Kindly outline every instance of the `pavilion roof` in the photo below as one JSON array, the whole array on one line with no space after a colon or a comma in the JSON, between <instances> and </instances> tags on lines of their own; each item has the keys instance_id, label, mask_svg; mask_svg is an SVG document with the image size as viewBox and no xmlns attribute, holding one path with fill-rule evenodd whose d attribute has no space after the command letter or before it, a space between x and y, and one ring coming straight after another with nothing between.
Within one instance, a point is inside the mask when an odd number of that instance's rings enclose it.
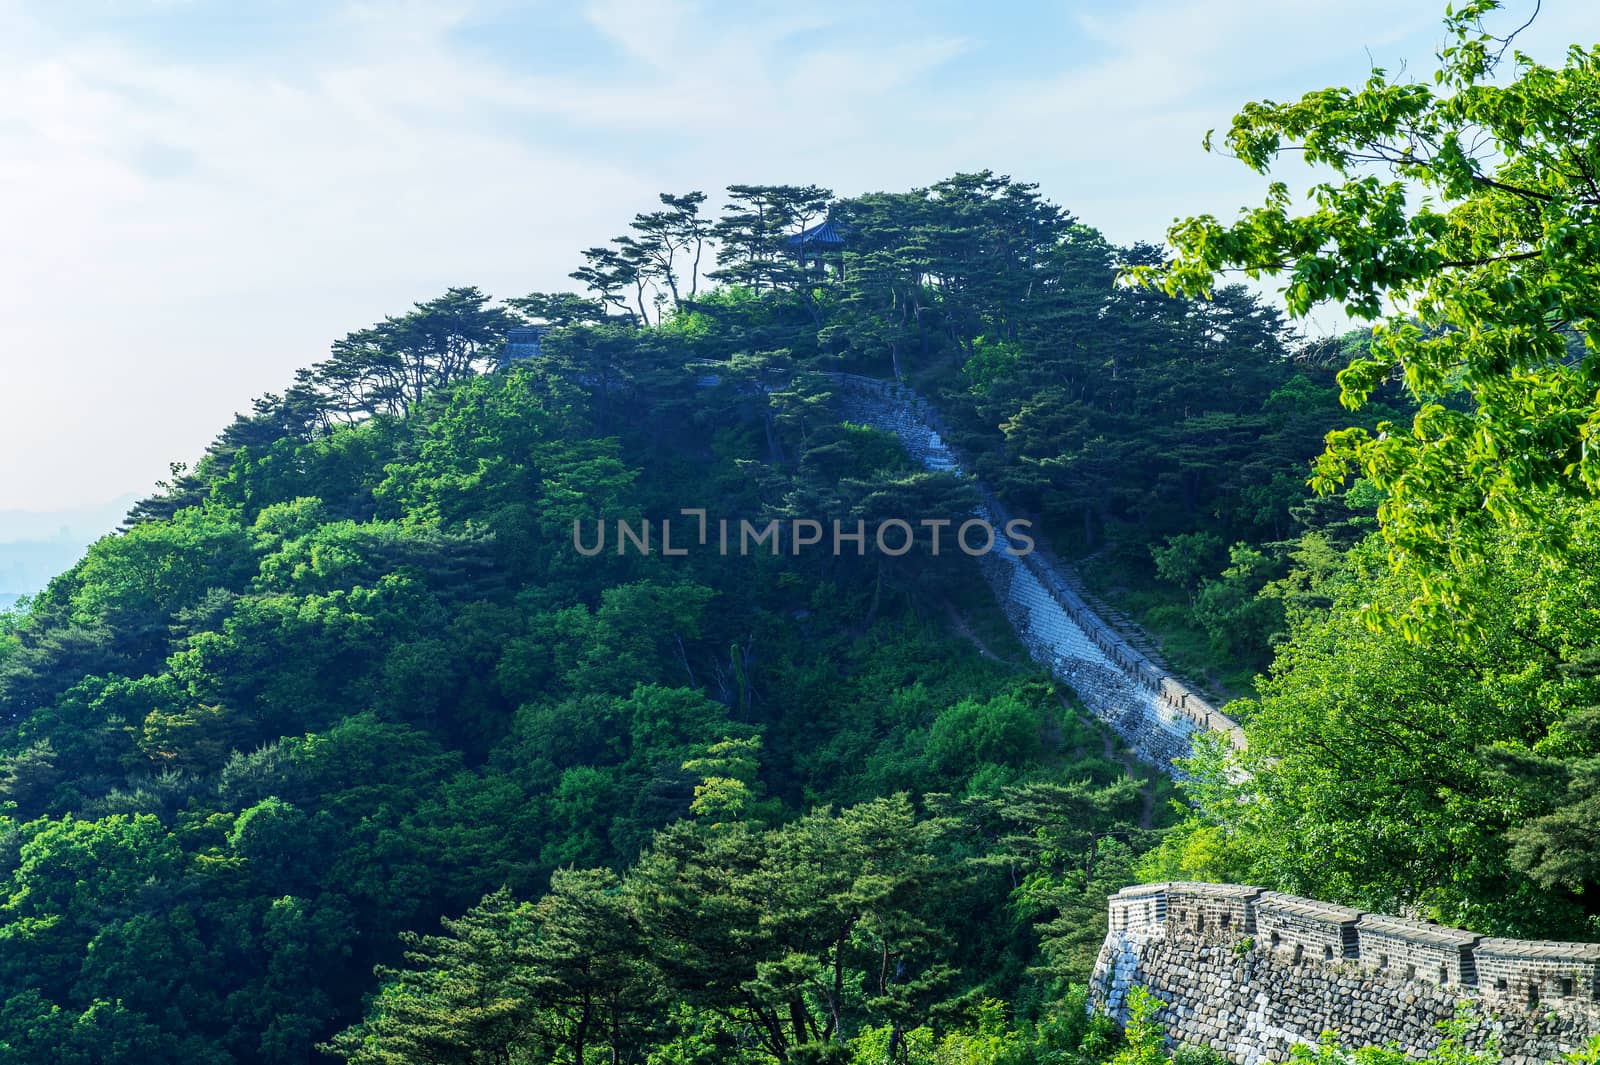
<instances>
[{"instance_id":1,"label":"pavilion roof","mask_svg":"<svg viewBox=\"0 0 1600 1065\"><path fill-rule=\"evenodd\" d=\"M793 248L812 246L836 247L846 244L846 232L844 227L829 220L825 220L785 239L786 246Z\"/></svg>"}]
</instances>

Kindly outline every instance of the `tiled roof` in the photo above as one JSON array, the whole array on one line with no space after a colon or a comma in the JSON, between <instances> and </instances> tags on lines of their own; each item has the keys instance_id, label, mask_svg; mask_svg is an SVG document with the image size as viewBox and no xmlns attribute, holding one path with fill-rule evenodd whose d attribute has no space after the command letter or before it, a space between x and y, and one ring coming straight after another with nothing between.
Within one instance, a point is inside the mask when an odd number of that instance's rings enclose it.
<instances>
[{"instance_id":1,"label":"tiled roof","mask_svg":"<svg viewBox=\"0 0 1600 1065\"><path fill-rule=\"evenodd\" d=\"M844 227L837 225L830 220L819 223L785 239L785 243L788 247L815 246L837 246L845 244L847 235Z\"/></svg>"}]
</instances>

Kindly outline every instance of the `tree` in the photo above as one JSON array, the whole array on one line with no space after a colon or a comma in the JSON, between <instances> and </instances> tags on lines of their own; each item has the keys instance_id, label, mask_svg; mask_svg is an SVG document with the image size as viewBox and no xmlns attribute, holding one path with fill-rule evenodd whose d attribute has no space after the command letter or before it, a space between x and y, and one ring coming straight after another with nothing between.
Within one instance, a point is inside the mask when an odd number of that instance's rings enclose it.
<instances>
[{"instance_id":1,"label":"tree","mask_svg":"<svg viewBox=\"0 0 1600 1065\"><path fill-rule=\"evenodd\" d=\"M1464 586L1479 576L1471 558L1495 523L1512 522L1543 529L1540 550L1548 556L1561 551L1564 538L1547 505L1552 495L1587 497L1600 485L1600 407L1594 382L1598 353L1592 324L1600 301L1600 232L1591 222L1600 205L1600 161L1591 132L1600 120L1600 46L1570 48L1561 67L1543 66L1512 47L1516 31L1496 37L1482 23L1500 9L1497 0L1470 0L1447 10L1444 45L1432 86L1374 69L1365 86L1314 91L1291 103L1253 102L1238 113L1221 144L1247 166L1266 175L1286 153L1332 171L1332 178L1312 186L1310 211L1295 212L1286 185L1273 183L1266 203L1227 226L1208 215L1181 221L1168 232L1176 257L1164 266L1135 268L1134 277L1174 293L1203 294L1222 270L1281 277L1290 312L1301 316L1321 301L1337 301L1354 317L1376 321L1369 350L1338 375L1345 405L1359 408L1384 381L1398 376L1419 405L1409 427L1391 423L1335 433L1316 468L1316 482L1327 491L1357 469L1387 494L1379 509L1383 533L1398 562L1422 573L1415 600L1403 609L1409 634L1463 622Z\"/></svg>"},{"instance_id":2,"label":"tree","mask_svg":"<svg viewBox=\"0 0 1600 1065\"><path fill-rule=\"evenodd\" d=\"M405 412L430 392L489 367L503 342L505 329L515 321L505 310L488 307L489 297L474 287L457 287L432 300L415 304L413 311L353 333L334 345L332 358L313 369L304 381L327 394L346 415Z\"/></svg>"},{"instance_id":3,"label":"tree","mask_svg":"<svg viewBox=\"0 0 1600 1065\"><path fill-rule=\"evenodd\" d=\"M689 299L693 300L697 296L702 258L705 245L712 235L714 224L700 216L700 208L706 199L706 194L698 190L683 194L660 193L661 200L668 209L670 225L668 232L684 250L694 249L689 269Z\"/></svg>"},{"instance_id":4,"label":"tree","mask_svg":"<svg viewBox=\"0 0 1600 1065\"><path fill-rule=\"evenodd\" d=\"M649 320L643 306L642 292L647 279L641 275L641 262L621 250L603 246L596 246L584 250L582 254L587 264L568 275L589 287L602 305L618 309L636 325L649 325ZM628 302L627 291L631 287L636 291L637 317Z\"/></svg>"},{"instance_id":5,"label":"tree","mask_svg":"<svg viewBox=\"0 0 1600 1065\"><path fill-rule=\"evenodd\" d=\"M601 301L586 299L572 292L547 293L535 291L526 296L507 299L506 305L532 321L558 328L584 324L597 324L605 318L605 306Z\"/></svg>"},{"instance_id":6,"label":"tree","mask_svg":"<svg viewBox=\"0 0 1600 1065\"><path fill-rule=\"evenodd\" d=\"M80 975L88 944L103 928L110 914L139 912L159 906L155 901L178 874L183 859L177 843L153 814L84 819L68 815L59 821L40 819L23 826L9 879L1 884L5 921L0 927L0 986L12 992L30 986L49 996L64 999Z\"/></svg>"},{"instance_id":7,"label":"tree","mask_svg":"<svg viewBox=\"0 0 1600 1065\"><path fill-rule=\"evenodd\" d=\"M1214 567L1223 544L1218 537L1208 532L1175 534L1166 538L1165 544L1151 549L1151 554L1159 577L1192 592Z\"/></svg>"},{"instance_id":8,"label":"tree","mask_svg":"<svg viewBox=\"0 0 1600 1065\"><path fill-rule=\"evenodd\" d=\"M0 758L0 799L16 804L16 813L24 820L41 813L51 792L65 774L58 768L56 753L49 739L43 738L14 754Z\"/></svg>"},{"instance_id":9,"label":"tree","mask_svg":"<svg viewBox=\"0 0 1600 1065\"><path fill-rule=\"evenodd\" d=\"M708 829L682 821L662 831L627 879L628 891L634 896L658 968L679 999L694 1008L724 1011L752 1030L762 1046L780 1061L791 1043L786 1024L787 1003L769 1003L750 986L756 962L776 949L760 917L766 907L751 881L764 849L759 829L745 822L730 822Z\"/></svg>"},{"instance_id":10,"label":"tree","mask_svg":"<svg viewBox=\"0 0 1600 1065\"><path fill-rule=\"evenodd\" d=\"M250 864L252 874L281 891L294 882L305 859L310 827L306 816L293 805L269 796L240 813L228 835L228 850Z\"/></svg>"},{"instance_id":11,"label":"tree","mask_svg":"<svg viewBox=\"0 0 1600 1065\"><path fill-rule=\"evenodd\" d=\"M408 968L379 970L385 983L366 1020L339 1034L321 1049L357 1065L398 1065L422 1061L445 1065L504 1065L512 1060L512 1051L530 1040L534 1009L529 962L535 924L530 904L516 903L504 889L490 894L460 918L442 920L442 935L403 934Z\"/></svg>"},{"instance_id":12,"label":"tree","mask_svg":"<svg viewBox=\"0 0 1600 1065\"><path fill-rule=\"evenodd\" d=\"M934 917L943 891L954 889L960 880L931 853L943 827L937 821L919 820L903 794L836 811L820 809L781 829L762 830L748 821L674 825L663 831L627 880L664 976L684 1002L733 1016L748 1027L764 1052L777 1061L815 1060L807 1054L825 1054L864 1016L888 1021L902 1032L917 1025L954 975L944 956L949 946Z\"/></svg>"},{"instance_id":13,"label":"tree","mask_svg":"<svg viewBox=\"0 0 1600 1065\"><path fill-rule=\"evenodd\" d=\"M649 263L649 275L667 285L675 310L681 303L677 258L680 253L693 252L688 269L689 290L688 297L691 301L697 293L700 264L704 246L711 234L711 223L701 217L699 211L706 198L704 192L695 191L680 195L662 193L659 198L667 210L637 214L630 227L640 235L634 243L642 259Z\"/></svg>"},{"instance_id":14,"label":"tree","mask_svg":"<svg viewBox=\"0 0 1600 1065\"><path fill-rule=\"evenodd\" d=\"M765 289L773 291L795 285L805 274L797 255L792 262L784 241L802 232L826 213L832 192L817 186L763 185L728 185L729 201L713 232L718 242L718 270L709 275L715 279L749 287L758 297Z\"/></svg>"},{"instance_id":15,"label":"tree","mask_svg":"<svg viewBox=\"0 0 1600 1065\"><path fill-rule=\"evenodd\" d=\"M1595 870L1581 852L1589 833L1574 822L1593 806L1588 776L1599 736L1586 709L1597 701L1593 673L1567 664L1594 652L1593 573L1600 507L1565 504L1559 511L1572 539L1561 563L1550 563L1520 534L1503 531L1485 545L1487 578L1474 584L1469 607L1484 621L1475 640L1404 641L1363 621L1367 609L1396 610L1416 596L1416 574L1389 568L1381 542L1371 540L1353 551L1339 580L1327 587L1333 606L1301 614L1254 700L1233 709L1246 723L1249 746L1245 752L1209 751L1195 763L1201 779L1190 791L1206 821L1221 828L1223 846L1250 854L1249 882L1333 898L1386 913L1415 908L1445 923L1516 935L1575 936L1593 911L1588 878Z\"/></svg>"},{"instance_id":16,"label":"tree","mask_svg":"<svg viewBox=\"0 0 1600 1065\"><path fill-rule=\"evenodd\" d=\"M1265 553L1241 542L1230 547L1228 565L1217 578L1205 578L1193 598L1194 618L1207 633L1217 657L1248 661L1256 669L1268 665L1264 651L1270 647L1272 637L1279 632L1283 619L1282 604L1273 598L1260 595L1269 575L1270 561Z\"/></svg>"},{"instance_id":17,"label":"tree","mask_svg":"<svg viewBox=\"0 0 1600 1065\"><path fill-rule=\"evenodd\" d=\"M1506 836L1511 845L1510 862L1547 890L1582 892L1587 885L1600 883L1600 707L1587 707L1573 713L1560 724L1559 736L1569 747L1584 752L1576 757L1553 757L1532 752L1502 752L1502 766L1515 777L1536 781L1551 789L1550 809L1526 823L1509 828Z\"/></svg>"},{"instance_id":18,"label":"tree","mask_svg":"<svg viewBox=\"0 0 1600 1065\"><path fill-rule=\"evenodd\" d=\"M760 787L757 775L760 740L725 740L709 745L702 756L683 762L682 769L699 777L690 808L691 813L701 818L738 820L751 813L752 807L760 798Z\"/></svg>"},{"instance_id":19,"label":"tree","mask_svg":"<svg viewBox=\"0 0 1600 1065\"><path fill-rule=\"evenodd\" d=\"M533 994L540 1008L538 1026L548 1043L565 1049L572 1065L583 1065L590 1045L605 1045L612 1063L637 1061L659 997L642 928L629 897L621 891L619 878L608 870L563 870L554 873L549 894L536 907L537 932L528 957Z\"/></svg>"}]
</instances>

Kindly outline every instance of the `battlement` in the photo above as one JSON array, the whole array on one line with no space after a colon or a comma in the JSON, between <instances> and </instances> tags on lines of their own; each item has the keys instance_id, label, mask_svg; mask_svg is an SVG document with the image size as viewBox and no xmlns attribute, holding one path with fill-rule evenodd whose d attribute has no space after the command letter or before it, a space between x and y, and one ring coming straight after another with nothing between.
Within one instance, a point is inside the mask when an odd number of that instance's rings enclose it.
<instances>
[{"instance_id":1,"label":"battlement","mask_svg":"<svg viewBox=\"0 0 1600 1065\"><path fill-rule=\"evenodd\" d=\"M1531 1007L1543 1002L1555 1004L1565 1001L1600 1002L1600 944L1518 940L1489 937L1480 940L1472 949L1479 989L1500 999L1523 1002Z\"/></svg>"},{"instance_id":2,"label":"battlement","mask_svg":"<svg viewBox=\"0 0 1600 1065\"><path fill-rule=\"evenodd\" d=\"M1223 938L1252 934L1256 929L1253 902L1261 894L1261 889L1236 885L1189 882L1174 882L1166 885L1168 927L1177 931L1203 937Z\"/></svg>"},{"instance_id":3,"label":"battlement","mask_svg":"<svg viewBox=\"0 0 1600 1065\"><path fill-rule=\"evenodd\" d=\"M1375 971L1394 971L1408 979L1420 979L1441 985L1476 985L1473 947L1482 939L1478 934L1434 924L1381 915L1365 914L1357 924L1359 956L1363 964Z\"/></svg>"},{"instance_id":4,"label":"battlement","mask_svg":"<svg viewBox=\"0 0 1600 1065\"><path fill-rule=\"evenodd\" d=\"M1110 898L1111 930L1216 939L1252 937L1254 948L1266 950L1294 965L1313 960L1331 964L1353 962L1365 971L1391 978L1475 989L1484 1000L1532 1004L1552 1000L1600 1002L1600 944L1527 941L1487 937L1472 932L1242 885L1173 882L1129 887Z\"/></svg>"},{"instance_id":5,"label":"battlement","mask_svg":"<svg viewBox=\"0 0 1600 1065\"><path fill-rule=\"evenodd\" d=\"M515 362L540 358L542 339L547 330L546 326L526 326L507 329L506 343L501 358L501 367L505 368Z\"/></svg>"},{"instance_id":6,"label":"battlement","mask_svg":"<svg viewBox=\"0 0 1600 1065\"><path fill-rule=\"evenodd\" d=\"M1165 885L1151 885L1150 890L1140 891L1128 889L1111 898L1108 903L1110 928L1117 931L1154 926L1165 921L1167 901Z\"/></svg>"},{"instance_id":7,"label":"battlement","mask_svg":"<svg viewBox=\"0 0 1600 1065\"><path fill-rule=\"evenodd\" d=\"M1110 927L1089 985L1092 1004L1123 1020L1130 989L1146 986L1161 1004L1156 1015L1174 1042L1210 1046L1241 1065L1288 1061L1296 1044L1314 1044L1325 1030L1336 1030L1347 1046L1399 1044L1418 1057L1434 1049L1462 1000L1475 1004L1466 1038L1468 1050L1497 1046L1508 1065L1543 1065L1581 1046L1600 1030L1600 944L1511 940L1242 885L1179 882L1133 886L1109 898Z\"/></svg>"},{"instance_id":8,"label":"battlement","mask_svg":"<svg viewBox=\"0 0 1600 1065\"><path fill-rule=\"evenodd\" d=\"M1264 892L1255 904L1257 927L1264 946L1271 950L1287 953L1293 963L1308 957L1333 962L1357 958L1359 949L1356 928L1363 915L1361 911L1348 907L1270 891Z\"/></svg>"}]
</instances>

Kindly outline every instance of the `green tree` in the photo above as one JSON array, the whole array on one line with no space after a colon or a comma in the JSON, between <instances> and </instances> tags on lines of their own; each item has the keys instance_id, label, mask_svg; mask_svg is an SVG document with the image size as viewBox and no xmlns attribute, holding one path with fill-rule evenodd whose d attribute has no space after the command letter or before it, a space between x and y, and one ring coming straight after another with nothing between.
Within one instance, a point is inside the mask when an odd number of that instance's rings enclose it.
<instances>
[{"instance_id":1,"label":"green tree","mask_svg":"<svg viewBox=\"0 0 1600 1065\"><path fill-rule=\"evenodd\" d=\"M405 933L407 969L384 969L378 973L384 984L365 1021L339 1034L322 1048L357 1065L398 1065L423 1061L447 1065L504 1065L530 1038L535 1007L529 963L535 924L531 905L516 903L505 889L492 893L460 918L442 920L443 934L428 936Z\"/></svg>"},{"instance_id":2,"label":"green tree","mask_svg":"<svg viewBox=\"0 0 1600 1065\"><path fill-rule=\"evenodd\" d=\"M1369 349L1338 375L1345 404L1359 408L1385 380L1398 376L1419 405L1409 427L1391 423L1334 433L1315 473L1323 490L1344 482L1353 467L1387 494L1379 509L1384 535L1398 562L1424 575L1405 610L1413 636L1419 624L1461 624L1467 585L1479 576L1471 557L1496 523L1511 522L1542 529L1538 550L1549 557L1565 540L1546 505L1552 493L1587 497L1600 483L1600 467L1589 444L1600 421L1592 379L1596 355L1591 325L1600 297L1595 150L1580 131L1593 126L1600 89L1600 46L1571 48L1558 68L1540 65L1483 25L1501 6L1494 0L1471 0L1448 9L1433 85L1375 70L1365 86L1314 91L1291 103L1251 103L1237 115L1221 143L1247 166L1266 175L1286 153L1332 172L1312 188L1310 210L1296 212L1285 184L1274 182L1267 201L1228 226L1207 215L1179 222L1170 232L1174 262L1133 272L1174 292L1204 294L1223 269L1282 277L1289 310L1298 315L1331 300L1357 318L1378 320Z\"/></svg>"},{"instance_id":3,"label":"green tree","mask_svg":"<svg viewBox=\"0 0 1600 1065\"><path fill-rule=\"evenodd\" d=\"M1594 741L1585 708L1594 704L1594 678L1568 663L1593 652L1593 608L1585 605L1594 553L1594 506L1559 508L1572 535L1561 563L1551 564L1519 534L1504 531L1485 547L1488 579L1476 583L1470 605L1483 622L1473 642L1440 638L1410 643L1364 621L1370 608L1401 609L1418 593L1413 572L1391 570L1382 543L1370 541L1351 554L1349 573L1334 586L1331 610L1302 614L1260 688L1260 698L1234 707L1247 724L1248 752L1212 750L1199 759L1203 781L1193 792L1204 815L1254 858L1248 880L1308 894L1317 892L1386 912L1418 907L1443 922L1516 934L1576 935L1592 905L1575 889L1583 859L1563 851L1583 838L1569 835L1572 815L1586 804L1585 772Z\"/></svg>"},{"instance_id":4,"label":"green tree","mask_svg":"<svg viewBox=\"0 0 1600 1065\"><path fill-rule=\"evenodd\" d=\"M537 932L528 957L533 994L539 1008L537 1027L548 1044L561 1048L572 1065L587 1062L586 1051L590 1046L606 1046L610 1062L638 1061L659 1007L659 985L649 962L642 926L616 875L607 871L566 869L553 875L550 892L536 908Z\"/></svg>"}]
</instances>

